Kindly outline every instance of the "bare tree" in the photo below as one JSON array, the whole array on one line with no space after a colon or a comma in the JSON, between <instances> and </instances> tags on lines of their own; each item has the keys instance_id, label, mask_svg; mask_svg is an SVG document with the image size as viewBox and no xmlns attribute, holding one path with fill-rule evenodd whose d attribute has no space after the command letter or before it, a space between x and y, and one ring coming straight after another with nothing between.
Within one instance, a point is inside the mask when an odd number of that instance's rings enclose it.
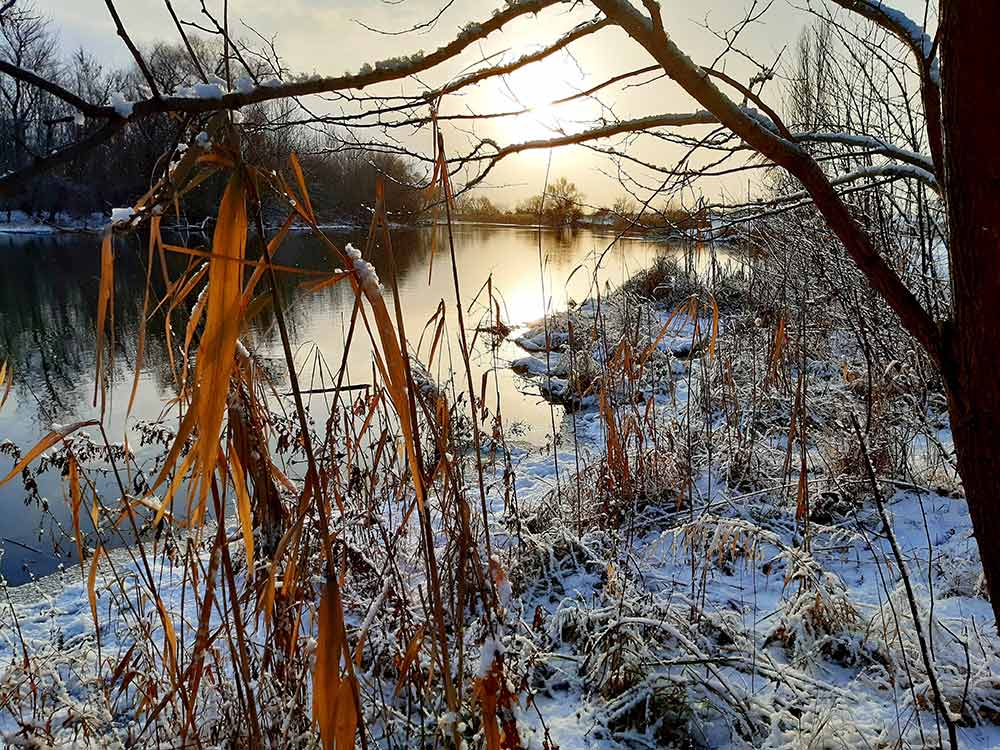
<instances>
[{"instance_id":1,"label":"bare tree","mask_svg":"<svg viewBox=\"0 0 1000 750\"><path fill-rule=\"evenodd\" d=\"M55 55L56 39L49 21L29 4L22 4L10 12L0 24L0 64L26 70L48 80L57 80L59 72ZM8 169L19 169L29 160L29 144L34 138L33 128L45 127L41 117L43 103L47 95L45 90L17 76L4 76L0 81L0 98L4 106L3 116L9 136L2 157Z\"/></svg>"},{"instance_id":2,"label":"bare tree","mask_svg":"<svg viewBox=\"0 0 1000 750\"><path fill-rule=\"evenodd\" d=\"M581 218L583 198L575 184L570 181L565 177L561 176L548 185L542 194L529 197L520 203L517 208L518 212L536 217L543 222L552 226L568 226L573 224Z\"/></svg>"}]
</instances>

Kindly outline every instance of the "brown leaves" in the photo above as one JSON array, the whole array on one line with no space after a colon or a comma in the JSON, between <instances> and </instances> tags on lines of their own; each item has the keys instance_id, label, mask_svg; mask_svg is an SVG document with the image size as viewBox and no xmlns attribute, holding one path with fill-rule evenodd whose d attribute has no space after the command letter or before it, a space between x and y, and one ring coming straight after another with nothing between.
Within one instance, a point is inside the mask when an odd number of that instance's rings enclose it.
<instances>
[{"instance_id":1,"label":"brown leaves","mask_svg":"<svg viewBox=\"0 0 1000 750\"><path fill-rule=\"evenodd\" d=\"M113 230L109 224L104 231L101 253L101 272L98 299L96 342L96 374L93 404L96 408L98 397L98 392L101 391L101 411L103 416L104 408L104 398L103 394L106 378L106 369L104 355L104 339L109 315L113 317L112 300L114 284L114 265Z\"/></svg>"},{"instance_id":2,"label":"brown leaves","mask_svg":"<svg viewBox=\"0 0 1000 750\"><path fill-rule=\"evenodd\" d=\"M82 501L79 477L79 470L76 458L71 454L68 461L68 476L70 487L70 493L72 524L74 532L74 536L81 567L81 574L83 563L83 554L82 535L80 525L80 509Z\"/></svg>"},{"instance_id":3,"label":"brown leaves","mask_svg":"<svg viewBox=\"0 0 1000 750\"><path fill-rule=\"evenodd\" d=\"M89 571L87 588L88 592L88 597L92 614L95 630L99 634L97 610L96 583L96 577L99 560L103 551L103 547L98 545L92 557Z\"/></svg>"},{"instance_id":4,"label":"brown leaves","mask_svg":"<svg viewBox=\"0 0 1000 750\"><path fill-rule=\"evenodd\" d=\"M475 682L474 693L482 711L483 731L487 750L500 750L500 732L497 721L498 690L498 680L494 668L487 675Z\"/></svg>"},{"instance_id":5,"label":"brown leaves","mask_svg":"<svg viewBox=\"0 0 1000 750\"><path fill-rule=\"evenodd\" d=\"M676 325L678 331L687 321L697 324L698 317L698 301L693 297L679 304L671 313L656 335L639 356L639 366L644 366L663 338L670 332L672 327Z\"/></svg>"},{"instance_id":6,"label":"brown leaves","mask_svg":"<svg viewBox=\"0 0 1000 750\"><path fill-rule=\"evenodd\" d=\"M160 215L152 216L150 227L150 236L148 248L147 267L144 296L141 321L139 327L137 347L132 386L129 398L126 414L126 421L131 413L137 391L142 369L144 356L147 317L151 295L151 276L155 249L160 243Z\"/></svg>"},{"instance_id":7,"label":"brown leaves","mask_svg":"<svg viewBox=\"0 0 1000 750\"><path fill-rule=\"evenodd\" d=\"M395 689L394 694L399 695L411 668L417 658L425 636L425 629L422 625L411 638L399 667L399 675Z\"/></svg>"},{"instance_id":8,"label":"brown leaves","mask_svg":"<svg viewBox=\"0 0 1000 750\"><path fill-rule=\"evenodd\" d=\"M716 348L719 330L719 310L714 295L710 295L710 299L712 310L712 323L709 347L709 357L714 357Z\"/></svg>"},{"instance_id":9,"label":"brown leaves","mask_svg":"<svg viewBox=\"0 0 1000 750\"><path fill-rule=\"evenodd\" d=\"M165 641L164 653L165 661L171 673L176 680L178 676L178 667L177 656L178 652L176 632L173 625L172 620L162 600L158 596L156 602L158 611L164 631Z\"/></svg>"},{"instance_id":10,"label":"brown leaves","mask_svg":"<svg viewBox=\"0 0 1000 750\"><path fill-rule=\"evenodd\" d=\"M213 258L210 262L205 324L197 365L197 391L193 408L197 411L200 440L197 449L199 455L197 471L202 483L200 506L207 495L218 452L218 437L225 409L240 323L239 313L242 296L242 265ZM244 186L238 170L231 177L220 206L213 242L213 251L242 260L245 256L248 221Z\"/></svg>"},{"instance_id":11,"label":"brown leaves","mask_svg":"<svg viewBox=\"0 0 1000 750\"><path fill-rule=\"evenodd\" d=\"M253 521L249 495L244 472L238 453L231 445L229 452L230 471L236 496L237 513L243 536L249 574L252 578L254 568L254 550Z\"/></svg>"},{"instance_id":12,"label":"brown leaves","mask_svg":"<svg viewBox=\"0 0 1000 750\"><path fill-rule=\"evenodd\" d=\"M313 210L300 163L296 155L297 154L291 153L290 160L293 170L304 204L305 212L311 222L315 222L315 215Z\"/></svg>"},{"instance_id":13,"label":"brown leaves","mask_svg":"<svg viewBox=\"0 0 1000 750\"><path fill-rule=\"evenodd\" d=\"M243 295L243 262L246 250L248 221L245 184L239 171L231 176L220 205L209 263L208 284L204 309L204 328L198 353L194 397L191 405L181 424L170 452L153 486L153 490L161 486L175 465L182 449L197 425L198 438L180 473L184 474L189 465L199 481L192 483L192 490L198 489L197 503L191 511L191 523L197 525L204 516L205 503L217 462L219 437L226 407L237 340L240 330ZM161 505L164 509L179 482L177 476Z\"/></svg>"},{"instance_id":14,"label":"brown leaves","mask_svg":"<svg viewBox=\"0 0 1000 750\"><path fill-rule=\"evenodd\" d=\"M355 687L351 676L340 674L341 655L345 649L345 634L342 607L337 590L332 582L327 582L321 600L319 612L318 633L313 676L313 718L318 724L324 750L342 750L353 747L359 712L355 699Z\"/></svg>"},{"instance_id":15,"label":"brown leaves","mask_svg":"<svg viewBox=\"0 0 1000 750\"><path fill-rule=\"evenodd\" d=\"M357 729L358 713L358 708L355 702L355 697L351 680L348 678L340 681L336 703L337 711L335 726L335 749L342 750L355 747L355 734Z\"/></svg>"},{"instance_id":16,"label":"brown leaves","mask_svg":"<svg viewBox=\"0 0 1000 750\"><path fill-rule=\"evenodd\" d=\"M778 319L773 342L772 341L769 357L768 372L765 381L765 387L766 387L782 378L783 372L781 367L782 359L782 355L786 341L786 329L784 316L780 316Z\"/></svg>"},{"instance_id":17,"label":"brown leaves","mask_svg":"<svg viewBox=\"0 0 1000 750\"><path fill-rule=\"evenodd\" d=\"M487 750L517 750L521 748L520 739L512 709L515 702L515 695L508 689L502 667L503 659L501 655L496 655L487 673L475 681L473 688L473 694L482 711L483 733Z\"/></svg>"},{"instance_id":18,"label":"brown leaves","mask_svg":"<svg viewBox=\"0 0 1000 750\"><path fill-rule=\"evenodd\" d=\"M8 362L4 361L0 369L0 386L3 386L3 393L0 397L0 409L2 409L8 399L13 380L13 370L8 366Z\"/></svg>"}]
</instances>

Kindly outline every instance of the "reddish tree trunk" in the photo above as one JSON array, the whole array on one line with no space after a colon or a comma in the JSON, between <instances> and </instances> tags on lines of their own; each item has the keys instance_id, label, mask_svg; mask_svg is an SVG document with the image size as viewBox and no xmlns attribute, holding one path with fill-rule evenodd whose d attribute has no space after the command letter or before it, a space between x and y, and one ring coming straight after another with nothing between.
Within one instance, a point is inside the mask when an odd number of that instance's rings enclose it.
<instances>
[{"instance_id":1,"label":"reddish tree trunk","mask_svg":"<svg viewBox=\"0 0 1000 750\"><path fill-rule=\"evenodd\" d=\"M956 453L996 619L1000 625L1000 129L1000 94L996 85L1000 56L997 34L1000 29L1000 3L993 0L943 0L941 11L942 110L944 119L946 184L950 231L950 254L954 317L946 336L943 369L949 393L951 419Z\"/></svg>"}]
</instances>

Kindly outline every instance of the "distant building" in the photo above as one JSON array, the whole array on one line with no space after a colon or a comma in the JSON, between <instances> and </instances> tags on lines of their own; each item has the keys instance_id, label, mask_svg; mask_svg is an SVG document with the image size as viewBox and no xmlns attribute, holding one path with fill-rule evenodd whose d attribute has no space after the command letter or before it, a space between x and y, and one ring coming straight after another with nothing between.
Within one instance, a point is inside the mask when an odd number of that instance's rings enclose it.
<instances>
[{"instance_id":1,"label":"distant building","mask_svg":"<svg viewBox=\"0 0 1000 750\"><path fill-rule=\"evenodd\" d=\"M613 227L618 221L618 217L613 214L609 209L602 208L596 210L591 214L582 218L581 223L597 227Z\"/></svg>"}]
</instances>

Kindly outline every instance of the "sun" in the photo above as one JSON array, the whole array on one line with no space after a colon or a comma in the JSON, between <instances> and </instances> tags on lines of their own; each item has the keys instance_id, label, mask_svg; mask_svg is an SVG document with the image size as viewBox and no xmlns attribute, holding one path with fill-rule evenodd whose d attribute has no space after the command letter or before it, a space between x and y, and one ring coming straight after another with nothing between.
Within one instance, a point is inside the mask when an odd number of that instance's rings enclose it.
<instances>
[{"instance_id":1,"label":"sun","mask_svg":"<svg viewBox=\"0 0 1000 750\"><path fill-rule=\"evenodd\" d=\"M581 120L587 108L585 97L565 102L561 101L586 89L586 77L572 58L566 53L558 53L513 72L505 78L501 92L508 104L526 111L513 119L513 126L522 140L535 140L553 137L560 132L573 130L574 121Z\"/></svg>"}]
</instances>

